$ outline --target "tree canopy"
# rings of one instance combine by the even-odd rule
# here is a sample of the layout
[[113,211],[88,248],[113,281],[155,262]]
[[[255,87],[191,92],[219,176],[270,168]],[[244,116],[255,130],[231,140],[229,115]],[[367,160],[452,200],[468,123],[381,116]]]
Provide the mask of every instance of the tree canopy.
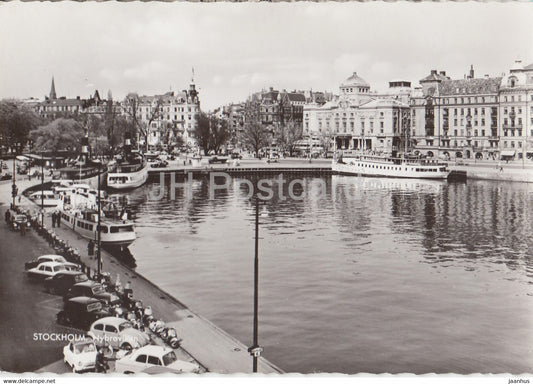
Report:
[[205,156],[211,151],[218,153],[228,141],[230,137],[230,133],[227,122],[226,120],[217,118],[214,116],[209,116],[202,112],[197,115],[197,123],[195,128],[193,134],[196,139],[199,146],[204,152]]
[[85,134],[85,129],[81,123],[73,119],[60,118],[55,120],[44,126],[42,126],[35,130],[31,131],[30,136],[34,143],[34,147],[37,151],[41,150],[54,151],[71,149],[71,150],[79,146],[80,140]]
[[29,137],[29,132],[31,131],[40,125],[41,121],[40,117],[31,109],[21,104],[14,101],[0,101],[0,150],[2,147],[14,149],[18,152],[20,152],[27,142]]

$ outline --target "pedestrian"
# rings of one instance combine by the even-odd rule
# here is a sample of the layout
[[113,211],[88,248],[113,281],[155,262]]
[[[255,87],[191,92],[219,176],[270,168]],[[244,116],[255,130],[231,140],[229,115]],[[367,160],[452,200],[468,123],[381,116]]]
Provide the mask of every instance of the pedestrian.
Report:
[[25,236],[26,232],[26,223],[24,222],[22,222],[20,228],[20,230],[21,236]]
[[61,225],[61,212],[57,211],[56,214],[57,222],[56,222],[58,229]]
[[56,220],[56,214],[54,211],[51,216],[52,220],[52,228],[55,228]]
[[95,245],[93,241],[91,240],[90,239],[87,247],[89,259],[90,258],[91,260],[94,255],[94,251]]

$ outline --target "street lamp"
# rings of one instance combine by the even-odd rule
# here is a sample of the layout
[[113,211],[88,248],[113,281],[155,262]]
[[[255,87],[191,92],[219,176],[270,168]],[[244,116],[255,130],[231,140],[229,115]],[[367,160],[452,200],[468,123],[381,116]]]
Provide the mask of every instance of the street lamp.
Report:
[[263,349],[258,343],[258,294],[259,272],[259,261],[258,257],[259,243],[259,199],[256,193],[255,200],[255,246],[254,269],[254,307],[253,330],[253,345],[248,348],[248,352],[252,355],[253,359],[253,372],[257,374],[258,363],[258,359],[260,356]]
[[45,150],[41,151],[41,229],[43,228],[44,222],[44,151]]
[[13,201],[12,203],[12,207],[14,210],[16,206],[15,203],[15,199],[18,193],[18,191],[15,180],[16,178],[15,159],[15,152],[13,152],[13,174],[12,181],[13,179],[12,190],[12,197]]

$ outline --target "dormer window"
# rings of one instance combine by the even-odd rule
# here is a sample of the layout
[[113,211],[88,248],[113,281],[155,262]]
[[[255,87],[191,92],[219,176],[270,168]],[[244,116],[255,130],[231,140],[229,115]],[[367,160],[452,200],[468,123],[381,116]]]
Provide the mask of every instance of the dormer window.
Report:
[[508,82],[508,86],[511,87],[515,87],[518,81],[518,80],[515,76],[511,76],[510,78],[509,76]]

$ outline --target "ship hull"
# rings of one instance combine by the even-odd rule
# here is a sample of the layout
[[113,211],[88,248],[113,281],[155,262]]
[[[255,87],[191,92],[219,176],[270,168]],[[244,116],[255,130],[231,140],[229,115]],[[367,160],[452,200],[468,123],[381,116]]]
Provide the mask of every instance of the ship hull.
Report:
[[332,171],[339,174],[348,175],[358,175],[370,177],[379,177],[400,178],[419,179],[440,180],[447,179],[450,172],[445,164],[420,164],[404,162],[382,161],[376,160],[352,159],[343,159],[343,163],[334,162],[332,165]]

